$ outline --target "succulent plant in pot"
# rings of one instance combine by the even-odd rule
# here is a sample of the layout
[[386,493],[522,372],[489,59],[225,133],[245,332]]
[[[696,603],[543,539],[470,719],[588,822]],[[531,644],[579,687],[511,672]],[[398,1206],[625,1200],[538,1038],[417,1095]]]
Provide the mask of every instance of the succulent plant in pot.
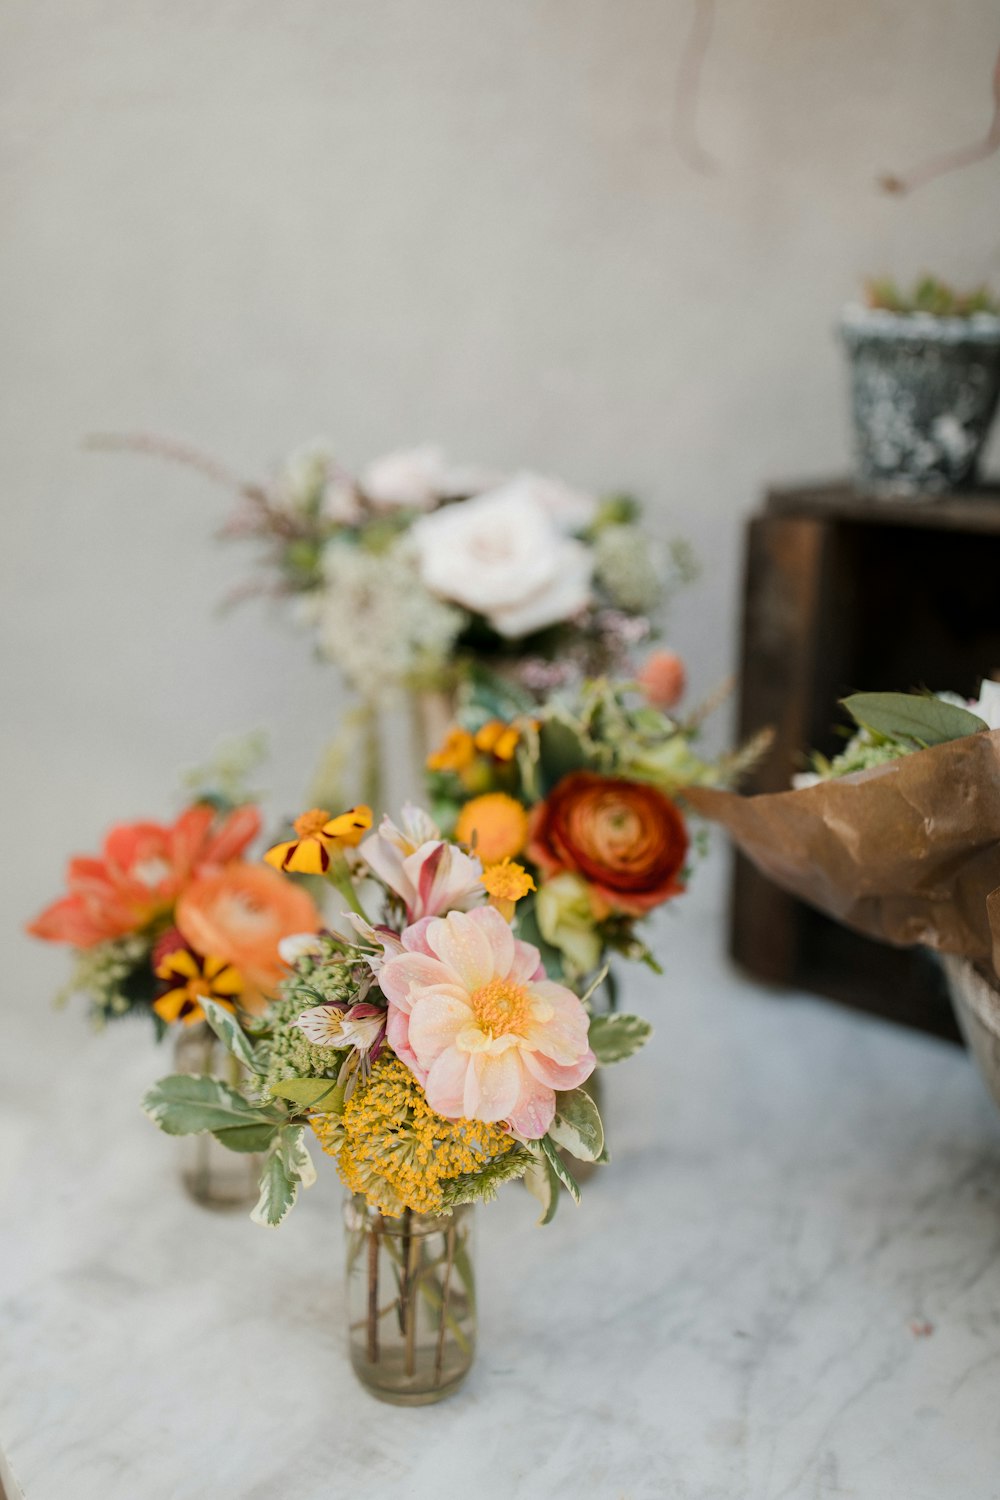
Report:
[[839,327],[849,353],[856,452],[856,484],[864,492],[883,497],[920,498],[967,486],[975,482],[978,460],[1000,397],[1000,304],[985,288],[961,295],[939,280],[925,276],[908,295],[887,279],[868,282],[865,304],[846,308]]

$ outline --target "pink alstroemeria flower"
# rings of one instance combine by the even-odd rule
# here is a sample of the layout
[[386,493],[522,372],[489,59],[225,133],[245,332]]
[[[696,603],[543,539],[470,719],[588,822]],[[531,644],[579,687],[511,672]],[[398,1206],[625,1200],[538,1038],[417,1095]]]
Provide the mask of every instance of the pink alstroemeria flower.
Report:
[[409,922],[455,910],[464,911],[483,902],[486,894],[481,882],[483,870],[481,861],[442,839],[428,814],[408,804],[404,809],[401,829],[384,817],[376,834],[362,844],[359,851],[375,875],[405,902]]
[[537,948],[515,938],[507,922],[494,908],[484,907],[468,913],[456,912],[411,926],[401,935],[405,951],[383,963],[379,983],[389,1003],[387,1041],[424,1087],[429,1105],[444,1117],[508,1122],[510,1129],[525,1140],[539,1139],[547,1132],[555,1115],[555,1092],[576,1088],[590,1076],[597,1062],[588,1044],[589,1017],[580,999],[567,988],[546,978]]

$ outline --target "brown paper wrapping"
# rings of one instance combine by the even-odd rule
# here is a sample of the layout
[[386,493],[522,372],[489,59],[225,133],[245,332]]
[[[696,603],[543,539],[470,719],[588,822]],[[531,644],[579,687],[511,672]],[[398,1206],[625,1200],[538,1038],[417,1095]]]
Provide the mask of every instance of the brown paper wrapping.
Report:
[[1000,970],[1000,733],[997,729],[917,752],[874,769],[799,790],[750,797],[704,788],[686,789],[685,801],[701,815],[724,826],[743,853],[781,888],[862,933],[898,945],[922,944]]

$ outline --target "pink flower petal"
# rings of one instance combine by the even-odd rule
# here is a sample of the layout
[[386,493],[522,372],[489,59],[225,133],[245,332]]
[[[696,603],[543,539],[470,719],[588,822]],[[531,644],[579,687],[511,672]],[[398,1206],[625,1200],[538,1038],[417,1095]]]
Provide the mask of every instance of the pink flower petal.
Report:
[[406,1065],[422,1085],[426,1082],[426,1072],[420,1065],[408,1042],[409,1015],[401,1010],[391,1006],[388,1013],[386,1037],[389,1045],[398,1058]]
[[515,943],[515,957],[509,975],[512,982],[523,985],[545,978],[545,970],[541,962],[540,953],[537,947],[519,939]]
[[458,1119],[463,1116],[466,1078],[469,1067],[469,1056],[452,1047],[447,1047],[438,1055],[426,1076],[426,1097],[431,1108],[446,1118]]
[[521,1056],[524,1066],[537,1081],[555,1091],[562,1092],[577,1088],[590,1077],[596,1066],[596,1058],[589,1048],[584,1056],[572,1064],[560,1064],[538,1051],[522,1051]]
[[422,995],[410,1013],[409,1026],[409,1045],[423,1068],[430,1068],[443,1051],[454,1044],[455,1037],[470,1020],[471,1010],[467,1002],[454,994],[437,993]]
[[438,959],[418,953],[405,953],[390,958],[382,967],[379,979],[380,988],[389,1001],[408,1010],[411,1008],[411,993],[414,988],[454,984],[455,976]]
[[530,994],[538,997],[551,1011],[549,1018],[543,1021],[532,1021],[524,1031],[528,1050],[541,1052],[563,1065],[572,1065],[588,1048],[589,1020],[585,1009],[578,997],[565,987],[548,980],[532,985]]
[[[427,931],[427,944],[453,972],[470,994],[485,985],[497,973],[489,929],[485,930],[468,914],[453,911],[448,917],[432,924]],[[498,913],[494,913],[502,925],[506,926]]]
[[556,1105],[554,1091],[526,1071],[522,1076],[522,1081],[516,1105],[507,1117],[511,1129],[528,1141],[539,1139],[546,1134],[554,1118]]
[[467,1117],[487,1121],[506,1120],[519,1105],[523,1084],[523,1077],[516,1051],[507,1051],[499,1055],[484,1053],[471,1054],[471,1060],[466,1076],[464,1100],[464,1112]]

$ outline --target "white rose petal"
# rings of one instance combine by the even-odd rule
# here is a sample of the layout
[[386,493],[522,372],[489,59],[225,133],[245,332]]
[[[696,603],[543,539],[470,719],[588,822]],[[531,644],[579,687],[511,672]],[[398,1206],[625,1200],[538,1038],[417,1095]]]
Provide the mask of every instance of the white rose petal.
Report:
[[561,548],[558,572],[555,580],[515,606],[496,608],[490,618],[495,629],[507,638],[516,639],[571,618],[587,607],[591,598],[592,556],[581,542],[567,539]]
[[585,530],[594,520],[598,510],[598,500],[593,496],[574,489],[560,480],[525,472],[514,477],[510,483],[533,497],[562,531],[577,532]]

